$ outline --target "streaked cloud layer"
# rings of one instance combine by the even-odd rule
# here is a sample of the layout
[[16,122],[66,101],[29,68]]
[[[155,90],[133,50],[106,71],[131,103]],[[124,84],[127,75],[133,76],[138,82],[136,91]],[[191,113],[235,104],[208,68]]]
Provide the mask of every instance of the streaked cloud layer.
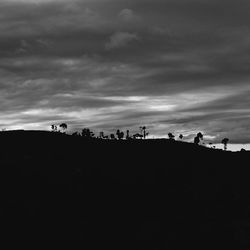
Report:
[[211,139],[219,141],[226,136],[236,143],[250,143],[250,83],[250,18],[249,14],[250,2],[246,0],[233,1],[197,0],[75,0],[71,1],[57,0],[40,1],[36,0],[1,0],[0,6],[0,123],[2,128],[48,129],[51,123],[67,122],[73,131],[85,127],[90,127],[97,131],[103,130],[108,133],[117,129],[130,129],[135,132],[141,125],[147,124],[152,135],[163,136],[170,132],[183,133],[189,137],[201,130]]

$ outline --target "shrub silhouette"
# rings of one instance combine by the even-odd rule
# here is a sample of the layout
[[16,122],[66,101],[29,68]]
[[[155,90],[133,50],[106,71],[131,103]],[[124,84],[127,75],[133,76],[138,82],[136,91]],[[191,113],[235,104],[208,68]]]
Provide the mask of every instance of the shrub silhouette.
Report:
[[68,126],[67,125],[66,123],[63,123],[58,126],[64,131],[66,130]]
[[175,140],[175,136],[171,133],[168,133],[168,136],[170,140]]
[[119,140],[123,139],[124,136],[124,132],[123,132],[118,129],[116,133],[117,137]]
[[54,124],[51,125],[52,132],[57,132],[57,126]]
[[94,137],[94,133],[88,128],[84,128],[82,131],[81,136],[85,138],[93,138]]
[[142,139],[143,137],[143,135],[138,133],[137,133],[133,135],[133,139],[138,139],[138,138]]

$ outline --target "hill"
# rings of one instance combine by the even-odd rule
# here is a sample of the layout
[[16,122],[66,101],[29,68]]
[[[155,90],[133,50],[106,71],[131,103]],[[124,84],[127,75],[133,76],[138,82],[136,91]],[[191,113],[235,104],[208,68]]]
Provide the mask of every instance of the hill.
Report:
[[41,131],[7,131],[0,133],[0,143],[1,161],[0,176],[2,204],[1,209],[1,226],[4,231],[3,236],[8,242],[29,245],[34,248],[38,246],[52,244],[56,246],[68,244],[72,247],[76,244],[86,249],[108,248],[113,249],[180,249],[189,247],[200,249],[222,248],[249,249],[250,212],[249,208],[250,190],[248,161],[250,152],[234,153],[210,149],[192,144],[161,139],[155,140],[89,140],[64,134]]

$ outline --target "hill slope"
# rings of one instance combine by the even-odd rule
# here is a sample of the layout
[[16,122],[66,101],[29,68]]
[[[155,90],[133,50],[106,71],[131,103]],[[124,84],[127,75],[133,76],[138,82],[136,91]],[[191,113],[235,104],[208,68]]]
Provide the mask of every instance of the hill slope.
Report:
[[250,212],[249,207],[250,188],[248,160],[250,152],[234,153],[208,149],[191,144],[161,140],[112,141],[102,140],[89,140],[57,133],[30,131],[0,132],[1,167],[0,171],[1,195],[2,199],[1,214],[5,238],[34,246],[51,242],[57,246],[61,244],[78,244],[87,249],[107,248],[112,249],[179,249],[188,247],[204,249],[233,247],[239,249],[249,249]]

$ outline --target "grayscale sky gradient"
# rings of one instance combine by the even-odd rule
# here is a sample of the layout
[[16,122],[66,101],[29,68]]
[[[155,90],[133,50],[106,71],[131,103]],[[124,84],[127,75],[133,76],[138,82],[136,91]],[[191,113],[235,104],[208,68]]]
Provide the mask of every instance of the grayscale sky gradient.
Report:
[[185,134],[188,139],[201,130],[209,140],[216,142],[227,136],[233,143],[250,143],[250,0],[96,0],[0,0],[0,128],[15,129],[48,129],[52,123],[67,122],[71,131],[87,127],[97,131],[113,132],[117,129],[137,131],[139,126],[147,125],[152,136],[166,136],[168,132]]

